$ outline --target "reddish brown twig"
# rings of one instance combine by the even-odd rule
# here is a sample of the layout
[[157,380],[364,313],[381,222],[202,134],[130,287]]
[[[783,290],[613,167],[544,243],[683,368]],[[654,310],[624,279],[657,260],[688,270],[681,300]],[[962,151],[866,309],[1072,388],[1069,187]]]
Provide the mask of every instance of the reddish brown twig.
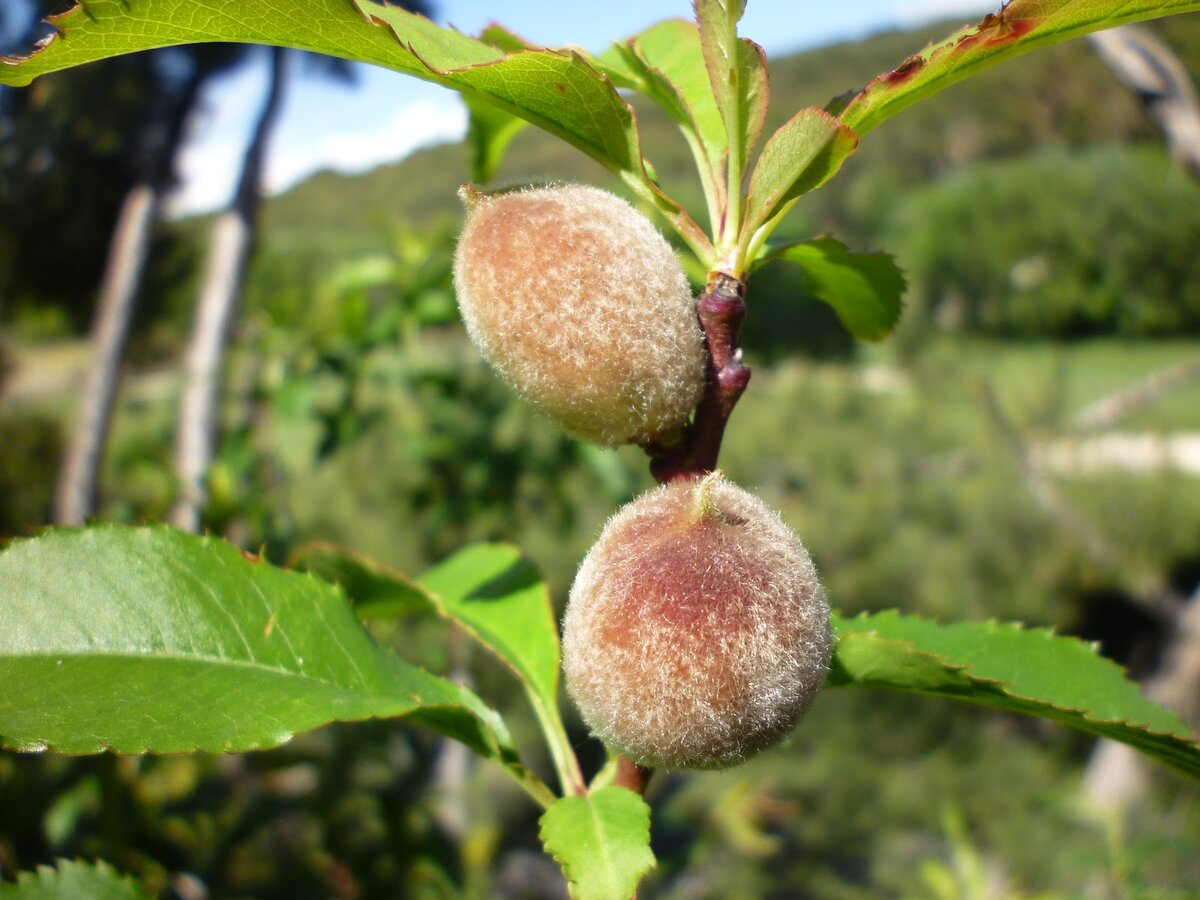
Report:
[[726,425],[734,406],[746,388],[751,372],[743,362],[737,341],[745,313],[745,283],[723,272],[713,272],[697,303],[697,313],[706,342],[708,361],[705,390],[692,421],[686,429],[681,440],[669,445],[654,443],[642,445],[651,458],[651,472],[658,482],[663,483],[689,478],[715,470]]
[[639,765],[627,757],[622,755],[618,756],[617,771],[613,780],[613,785],[627,788],[639,794],[643,794],[650,778],[653,773],[653,769]]

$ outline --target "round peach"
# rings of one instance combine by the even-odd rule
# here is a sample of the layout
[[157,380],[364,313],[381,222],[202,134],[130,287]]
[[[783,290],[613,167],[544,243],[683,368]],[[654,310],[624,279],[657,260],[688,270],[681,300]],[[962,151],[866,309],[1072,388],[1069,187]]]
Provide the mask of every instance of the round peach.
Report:
[[706,356],[691,291],[676,253],[645,216],[613,194],[585,185],[559,185],[488,195],[464,188],[469,213],[457,247],[454,269],[456,293],[467,330],[485,358],[506,378],[522,397],[570,433],[603,446],[646,442],[683,424],[700,399],[704,384]]
[[829,610],[810,557],[792,531],[760,500],[714,473],[705,478],[662,485],[634,500],[611,518],[584,560],[572,587],[563,624],[563,661],[568,689],[591,729],[611,747],[645,766],[669,768],[726,768],[781,740],[804,715],[825,679],[831,649]]

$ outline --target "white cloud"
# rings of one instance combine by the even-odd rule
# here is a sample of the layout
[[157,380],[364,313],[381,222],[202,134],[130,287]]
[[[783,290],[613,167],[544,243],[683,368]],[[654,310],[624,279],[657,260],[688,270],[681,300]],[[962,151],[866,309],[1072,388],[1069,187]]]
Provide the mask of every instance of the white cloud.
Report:
[[168,200],[168,214],[173,217],[205,212],[222,207],[230,201],[244,150],[244,139],[237,133],[229,133],[199,141],[190,141],[182,148],[178,162],[180,185]]
[[267,81],[265,68],[256,60],[208,83],[188,128],[189,136],[182,148],[177,163],[181,183],[168,201],[168,214],[175,216],[210,210],[227,204],[230,200],[244,150],[245,135],[260,103]]
[[[400,109],[380,128],[328,135],[308,142],[282,142],[277,135],[268,152],[266,187],[269,194],[281,192],[316,171],[327,169],[350,173],[364,171],[385,163],[398,161],[421,147],[440,142],[462,140],[467,126],[467,114],[461,103],[422,101]],[[184,146],[180,159],[181,185],[170,200],[170,215],[180,216],[206,212],[223,207],[230,199],[240,170],[246,137],[244,133],[223,129]]]
[[417,149],[434,143],[462,140],[467,129],[467,113],[462,104],[433,101],[422,101],[398,110],[383,127],[373,130],[331,135],[308,144],[288,147],[272,147],[268,168],[267,187],[270,193],[280,192],[315,171],[329,169],[347,173],[359,172],[402,159]]

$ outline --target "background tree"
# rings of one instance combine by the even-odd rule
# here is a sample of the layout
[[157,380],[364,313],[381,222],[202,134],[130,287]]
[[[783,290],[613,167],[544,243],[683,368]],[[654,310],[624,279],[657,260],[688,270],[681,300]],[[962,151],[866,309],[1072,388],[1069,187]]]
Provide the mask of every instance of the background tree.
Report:
[[188,123],[206,80],[236,63],[248,51],[239,45],[201,45],[191,48],[174,48],[156,53],[143,64],[150,67],[137,82],[137,89],[148,94],[146,113],[131,132],[133,136],[134,181],[124,199],[112,235],[93,322],[91,360],[77,414],[76,425],[63,458],[55,500],[55,521],[61,524],[80,524],[95,511],[98,475],[111,420],[120,369],[136,300],[145,274],[154,226],[160,218],[164,199],[175,182],[175,163]]
[[179,408],[175,452],[180,494],[170,516],[172,523],[186,530],[197,532],[205,499],[204,477],[213,457],[218,431],[220,382],[219,373],[253,249],[268,142],[283,102],[288,52],[281,48],[271,48],[267,93],[248,144],[232,202],[212,226],[207,267],[197,301],[195,319],[184,360],[185,382]]
[[1200,107],[1194,82],[1185,65],[1166,43],[1145,28],[1134,26],[1123,26],[1093,34],[1088,37],[1097,53],[1121,83],[1135,93],[1149,117],[1163,133],[1173,157],[1200,178]]
[[[205,478],[214,458],[219,432],[220,374],[257,239],[267,150],[282,105],[289,53],[281,48],[271,48],[268,89],[248,143],[231,203],[212,225],[207,267],[197,300],[194,322],[184,360],[185,382],[179,408],[175,444],[175,463],[180,492],[169,518],[179,528],[198,531],[207,497]],[[327,77],[350,81],[353,71],[344,61],[315,54],[304,54],[306,66]],[[400,5],[409,10],[429,16],[431,7],[422,0],[408,0]]]
[[[55,319],[60,330],[85,329],[90,321],[97,287],[107,256],[107,244],[95,236],[110,234],[124,199],[148,162],[145,155],[152,136],[143,133],[142,124],[158,114],[166,99],[157,80],[164,61],[160,54],[108,60],[45,80],[32,92],[0,87],[0,205],[6,211],[0,224],[0,321],[11,324],[18,316],[30,321]],[[28,46],[33,37],[38,8],[31,3],[4,6],[9,49]]]

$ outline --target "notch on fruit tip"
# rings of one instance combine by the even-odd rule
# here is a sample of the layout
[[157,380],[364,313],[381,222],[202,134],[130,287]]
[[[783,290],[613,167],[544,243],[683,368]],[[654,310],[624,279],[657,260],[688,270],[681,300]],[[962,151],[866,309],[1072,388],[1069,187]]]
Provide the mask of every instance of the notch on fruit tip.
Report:
[[484,192],[474,185],[469,183],[461,184],[458,190],[458,195],[463,204],[468,211],[473,210],[485,196]]
[[719,513],[712,492],[715,485],[724,479],[724,472],[719,468],[713,470],[702,477],[697,486],[693,506],[692,521],[697,522],[715,517]]

